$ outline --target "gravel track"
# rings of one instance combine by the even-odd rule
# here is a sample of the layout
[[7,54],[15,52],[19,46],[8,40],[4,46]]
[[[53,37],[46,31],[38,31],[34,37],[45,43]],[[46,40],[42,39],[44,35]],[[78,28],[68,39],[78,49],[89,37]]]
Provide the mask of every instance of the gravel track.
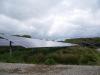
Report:
[[88,66],[74,65],[54,65],[50,66],[46,65],[42,65],[28,64],[18,64],[14,63],[16,64],[12,63],[0,63],[0,75],[100,75],[100,66]]

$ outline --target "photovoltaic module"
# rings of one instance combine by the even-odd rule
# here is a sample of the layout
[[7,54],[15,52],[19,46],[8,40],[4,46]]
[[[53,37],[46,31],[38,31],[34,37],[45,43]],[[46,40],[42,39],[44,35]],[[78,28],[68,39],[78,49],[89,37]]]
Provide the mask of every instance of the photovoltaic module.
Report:
[[9,41],[13,42],[12,45],[18,46],[16,45],[21,46],[27,48],[32,48],[45,47],[65,47],[70,46],[74,46],[77,44],[66,43],[53,41],[49,41],[37,39],[30,38],[20,37],[16,36],[4,35],[0,35],[0,36],[4,38],[5,39],[0,39],[0,43],[1,47],[3,45],[7,46],[5,45],[9,46]]

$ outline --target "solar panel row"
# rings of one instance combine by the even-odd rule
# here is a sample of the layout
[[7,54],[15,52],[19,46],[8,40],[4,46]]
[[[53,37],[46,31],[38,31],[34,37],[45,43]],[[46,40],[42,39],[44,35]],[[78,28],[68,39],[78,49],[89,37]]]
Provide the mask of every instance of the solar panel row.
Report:
[[[14,44],[12,45],[19,45],[23,47],[28,48],[41,47],[64,47],[69,46],[73,46],[76,44],[65,43],[59,42],[49,41],[36,39],[27,38],[14,36],[5,35],[1,35],[2,37],[8,40],[13,42]],[[9,43],[9,42],[6,41],[6,43],[5,40],[1,40],[1,42],[3,45],[2,41],[5,42],[6,44],[5,45]]]

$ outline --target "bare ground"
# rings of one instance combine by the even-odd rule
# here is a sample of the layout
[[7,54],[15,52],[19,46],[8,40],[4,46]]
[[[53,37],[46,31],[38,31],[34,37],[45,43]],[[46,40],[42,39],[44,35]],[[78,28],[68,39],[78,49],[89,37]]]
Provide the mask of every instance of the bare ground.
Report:
[[14,63],[16,64],[12,63],[0,63],[0,75],[100,75],[100,66],[88,66],[74,65],[50,65],[52,66],[46,65],[42,65],[28,64],[18,64]]

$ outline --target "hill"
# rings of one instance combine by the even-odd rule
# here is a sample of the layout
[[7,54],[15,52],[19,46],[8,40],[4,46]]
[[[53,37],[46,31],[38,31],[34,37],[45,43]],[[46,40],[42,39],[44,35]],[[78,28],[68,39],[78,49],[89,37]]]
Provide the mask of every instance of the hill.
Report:
[[89,46],[96,47],[100,47],[100,37],[95,37],[97,38],[82,38],[70,39],[66,39],[65,42],[78,44],[82,46]]

